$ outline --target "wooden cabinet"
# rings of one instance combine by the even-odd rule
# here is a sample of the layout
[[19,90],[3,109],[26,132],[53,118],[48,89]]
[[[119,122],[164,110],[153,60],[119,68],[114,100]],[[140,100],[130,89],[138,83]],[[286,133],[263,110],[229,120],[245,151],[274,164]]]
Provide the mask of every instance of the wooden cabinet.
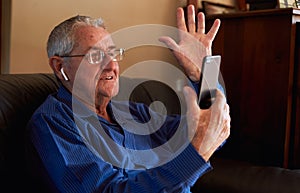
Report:
[[281,9],[254,11],[239,13],[207,16],[207,27],[209,28],[213,20],[217,18],[221,19],[221,27],[217,35],[213,45],[213,54],[220,54],[222,58],[221,71],[225,84],[226,93],[228,98],[228,102],[231,108],[232,124],[231,136],[223,149],[238,158],[260,164],[279,166],[290,168],[300,168],[300,72],[299,66],[300,44],[300,28],[296,22],[300,22],[300,10],[296,9],[289,8],[285,9]]
[[0,28],[0,38],[1,36],[0,41],[0,75],[2,72],[2,67],[1,69],[2,62],[1,58],[3,57],[1,57],[2,53],[2,49],[1,51],[2,47],[2,0],[0,0],[0,19],[1,23]]

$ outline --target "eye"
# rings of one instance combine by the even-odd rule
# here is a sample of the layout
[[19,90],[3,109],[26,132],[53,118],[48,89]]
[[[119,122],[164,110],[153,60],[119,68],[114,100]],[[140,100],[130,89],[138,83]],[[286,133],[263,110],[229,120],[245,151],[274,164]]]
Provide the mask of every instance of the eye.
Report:
[[115,55],[116,57],[115,51],[113,50],[111,50],[107,52],[107,55],[113,58]]
[[93,64],[97,64],[101,62],[102,62],[104,56],[104,52],[100,50],[92,50],[94,51],[90,51],[89,54],[89,58],[88,58],[90,63]]

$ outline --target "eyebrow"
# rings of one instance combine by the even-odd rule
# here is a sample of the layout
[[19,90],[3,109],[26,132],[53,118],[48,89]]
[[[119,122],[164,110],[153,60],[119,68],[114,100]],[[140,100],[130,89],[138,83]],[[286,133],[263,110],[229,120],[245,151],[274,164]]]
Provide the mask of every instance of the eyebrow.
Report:
[[[100,50],[104,51],[102,48],[94,46],[90,47],[89,46],[88,50]],[[116,48],[116,46],[114,45],[110,45],[112,46],[108,46],[107,49],[107,50],[111,50]]]
[[114,49],[117,47],[114,45],[108,47],[109,50]]

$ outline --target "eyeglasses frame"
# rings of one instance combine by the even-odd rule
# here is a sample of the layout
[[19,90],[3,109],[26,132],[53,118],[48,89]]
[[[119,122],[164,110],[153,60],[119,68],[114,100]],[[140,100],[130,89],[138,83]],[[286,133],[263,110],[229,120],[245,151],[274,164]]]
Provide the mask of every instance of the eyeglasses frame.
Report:
[[[111,53],[103,51],[103,50],[98,49],[97,51],[100,51],[102,59],[101,61],[93,63],[88,59],[88,62],[91,64],[98,64],[102,62],[104,57],[107,55],[111,56],[112,57],[112,61],[117,62],[123,60],[125,49],[123,48],[117,48],[119,49],[114,49],[114,52],[118,51],[120,56],[121,56],[119,60],[118,61],[115,57],[117,56],[112,56],[110,55]],[[56,55],[59,57],[65,58],[65,57],[69,58],[70,57],[86,57],[92,52],[89,52],[85,54],[68,55]],[[90,58],[89,56],[88,58]]]

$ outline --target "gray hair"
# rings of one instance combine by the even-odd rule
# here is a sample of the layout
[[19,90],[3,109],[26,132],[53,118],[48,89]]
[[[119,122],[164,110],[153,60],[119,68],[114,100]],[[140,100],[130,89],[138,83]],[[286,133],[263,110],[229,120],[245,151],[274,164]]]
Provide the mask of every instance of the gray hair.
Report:
[[77,27],[80,26],[84,25],[88,26],[101,27],[105,28],[104,22],[103,22],[102,18],[100,18],[94,19],[88,16],[82,16],[79,15],[72,17],[64,21],[55,27],[51,32],[48,38],[47,45],[47,53],[49,58],[56,55],[59,56],[64,55],[68,55],[73,49],[76,42],[75,41],[74,35]]

